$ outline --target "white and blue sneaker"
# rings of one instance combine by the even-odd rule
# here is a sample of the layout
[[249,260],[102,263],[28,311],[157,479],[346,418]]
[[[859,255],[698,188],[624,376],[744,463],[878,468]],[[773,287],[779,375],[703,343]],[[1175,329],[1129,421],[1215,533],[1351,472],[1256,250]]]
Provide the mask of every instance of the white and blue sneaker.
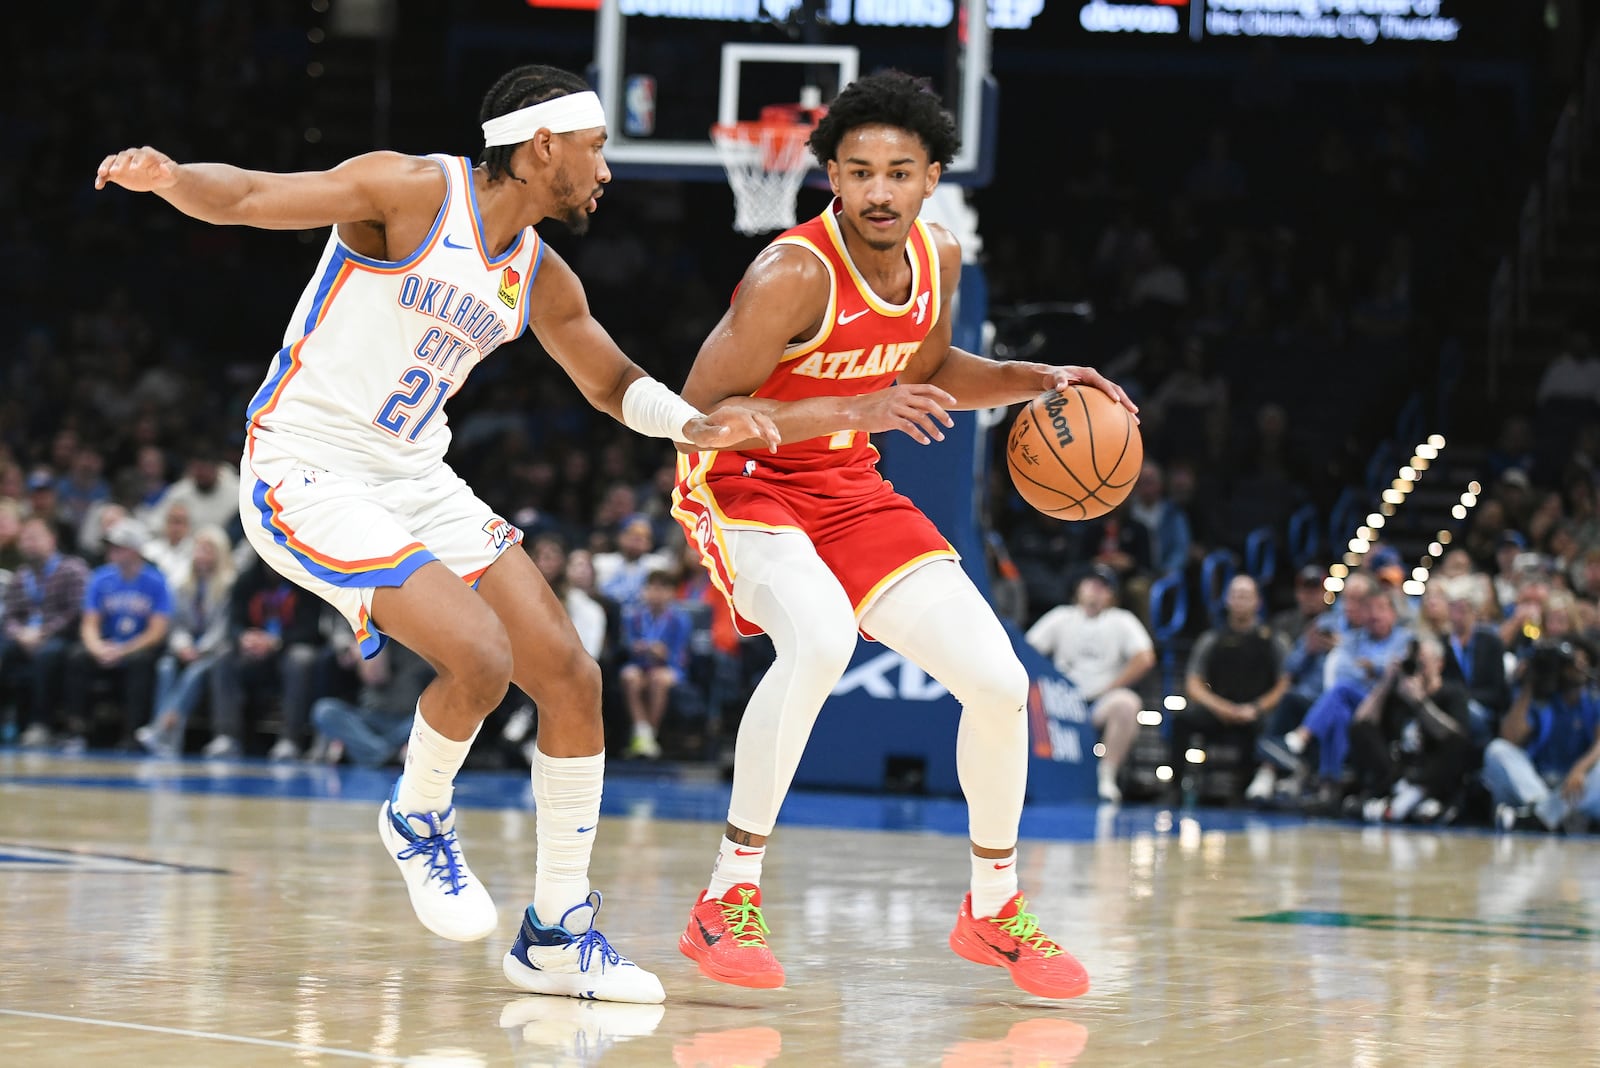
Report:
[[425,928],[448,940],[467,942],[484,939],[492,933],[497,923],[497,911],[487,891],[466,864],[456,835],[454,806],[444,813],[401,813],[394,808],[399,782],[380,810],[379,836],[403,875],[413,909]]
[[[619,954],[594,925],[603,897],[595,890],[585,901],[567,910],[557,925],[546,925],[539,920],[532,905],[527,908],[516,940],[503,960],[504,975],[514,987],[528,992],[598,1001],[658,1004],[666,997],[660,979]],[[575,934],[567,925],[570,917],[584,909],[591,910],[589,929]]]

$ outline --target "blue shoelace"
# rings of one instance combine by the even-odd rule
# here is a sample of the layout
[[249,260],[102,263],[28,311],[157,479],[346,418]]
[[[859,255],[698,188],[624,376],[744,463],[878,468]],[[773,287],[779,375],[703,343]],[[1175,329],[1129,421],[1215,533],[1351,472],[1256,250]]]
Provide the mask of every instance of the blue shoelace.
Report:
[[597,951],[600,955],[602,972],[608,965],[619,965],[623,958],[609,943],[603,934],[592,927],[576,939],[580,970],[587,972],[592,958]]
[[448,894],[458,895],[465,886],[459,855],[459,847],[454,829],[425,837],[417,836],[412,839],[411,843],[396,854],[397,859],[405,860],[421,856],[426,857],[429,869],[428,878],[438,878]]

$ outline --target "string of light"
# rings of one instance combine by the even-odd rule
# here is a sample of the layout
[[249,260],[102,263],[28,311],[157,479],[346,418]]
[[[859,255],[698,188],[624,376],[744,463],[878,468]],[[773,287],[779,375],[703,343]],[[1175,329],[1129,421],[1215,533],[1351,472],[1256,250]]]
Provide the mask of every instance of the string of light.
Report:
[[[1342,590],[1351,570],[1358,567],[1379,537],[1381,531],[1421,481],[1423,474],[1439,457],[1447,442],[1443,435],[1433,434],[1417,446],[1409,460],[1397,470],[1396,476],[1381,494],[1378,510],[1370,513],[1348,542],[1342,561],[1332,564],[1324,581],[1324,602],[1331,605]],[[1409,595],[1420,595],[1424,589],[1429,569],[1450,539],[1449,531],[1441,530],[1426,556],[1401,587]],[[1464,518],[1467,508],[1476,503],[1477,488],[1465,493],[1452,511],[1457,519]]]

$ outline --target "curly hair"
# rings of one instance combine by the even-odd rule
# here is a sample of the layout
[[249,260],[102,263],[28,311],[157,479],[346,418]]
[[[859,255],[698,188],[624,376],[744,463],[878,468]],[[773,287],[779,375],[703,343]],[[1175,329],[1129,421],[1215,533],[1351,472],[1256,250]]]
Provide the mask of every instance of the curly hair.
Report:
[[[509,71],[496,81],[486,94],[480,107],[479,122],[485,122],[537,103],[589,89],[588,83],[580,76],[562,69],[543,65],[524,65]],[[491,181],[501,175],[523,182],[511,169],[510,160],[517,145],[504,145],[486,148],[483,158]]]
[[844,88],[831,104],[807,142],[818,162],[824,165],[836,159],[839,144],[846,134],[857,127],[880,124],[901,128],[918,136],[928,153],[930,161],[948,167],[960,145],[954,119],[927,78],[889,68],[858,79]]

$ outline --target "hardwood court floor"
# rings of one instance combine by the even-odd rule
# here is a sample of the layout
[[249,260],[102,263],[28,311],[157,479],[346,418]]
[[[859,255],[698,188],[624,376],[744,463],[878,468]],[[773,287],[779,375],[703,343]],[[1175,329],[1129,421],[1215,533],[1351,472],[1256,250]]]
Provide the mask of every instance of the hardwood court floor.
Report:
[[767,915],[790,985],[773,992],[744,991],[702,980],[675,946],[692,894],[704,884],[727,795],[723,786],[614,772],[594,860],[595,885],[607,893],[602,926],[624,952],[662,975],[669,1001],[660,1009],[519,996],[502,982],[499,962],[532,886],[534,816],[523,776],[466,776],[459,794],[466,852],[501,906],[501,930],[488,942],[462,946],[433,938],[416,921],[374,827],[388,775],[0,753],[0,946],[0,1065],[521,1065],[831,1066],[1266,1065],[1351,1066],[1594,1065],[1600,1057],[1600,840],[1326,826],[1206,810],[1184,817],[1160,810],[1065,806],[1029,812],[1020,869],[1044,925],[1090,968],[1092,992],[1057,1004],[1022,995],[1001,972],[956,959],[944,942],[967,877],[958,803],[795,795],[766,866]]

